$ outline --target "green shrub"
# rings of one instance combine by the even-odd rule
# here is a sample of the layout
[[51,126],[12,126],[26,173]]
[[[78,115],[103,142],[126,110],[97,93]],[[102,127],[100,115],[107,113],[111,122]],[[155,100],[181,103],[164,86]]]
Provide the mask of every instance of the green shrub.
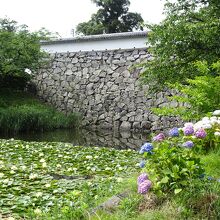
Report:
[[70,128],[76,126],[77,119],[77,115],[76,114],[72,114],[68,116],[67,116],[60,112],[58,112],[51,108],[47,107],[48,108],[43,108],[43,106],[37,105],[22,105],[20,106],[15,106],[7,108],[0,108],[0,130],[6,132],[11,132],[16,131],[14,132],[23,131],[48,130],[56,128]]
[[[213,116],[209,118],[205,116],[202,120],[195,123],[185,123],[184,128],[174,128],[169,131],[169,136],[167,137],[162,133],[155,136],[152,143],[145,143],[141,148],[140,152],[146,160],[140,164],[148,174],[150,180],[153,184],[153,190],[160,195],[174,192],[176,194],[180,193],[184,189],[190,185],[193,181],[204,178],[205,174],[204,165],[201,161],[201,155],[209,152],[214,149],[218,153],[220,144],[220,110],[213,111]],[[140,194],[146,194],[150,187],[145,181],[148,177],[144,174],[138,177],[138,187]]]
[[154,108],[153,111],[154,113],[162,115],[177,115],[181,117],[186,120],[195,119],[199,119],[203,115],[216,109],[220,109],[220,61],[216,62],[209,66],[206,61],[199,61],[195,63],[197,71],[204,75],[202,76],[198,76],[193,79],[188,79],[186,80],[188,84],[183,84],[177,83],[173,84],[168,86],[179,91],[179,94],[168,98],[168,99],[178,101],[176,102],[182,103],[181,107],[170,107]]
[[200,159],[192,150],[181,147],[174,145],[168,140],[158,144],[154,144],[155,147],[153,148],[152,152],[145,152],[144,156],[147,160],[145,167],[145,169],[149,175],[150,179],[153,183],[153,188],[156,193],[160,195],[165,193],[166,194],[171,192],[178,193],[182,191],[192,180],[192,179],[197,178],[204,173]]

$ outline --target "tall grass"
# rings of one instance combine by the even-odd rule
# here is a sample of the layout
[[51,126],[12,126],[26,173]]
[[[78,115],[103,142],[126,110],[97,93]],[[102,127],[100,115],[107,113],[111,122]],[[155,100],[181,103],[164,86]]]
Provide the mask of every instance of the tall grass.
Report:
[[37,98],[24,92],[12,90],[5,89],[0,91],[0,132],[8,133],[15,132],[25,131],[50,130],[58,128],[71,128],[78,127],[80,119],[79,115],[73,113],[68,115],[57,111],[51,107],[45,104],[40,102]]

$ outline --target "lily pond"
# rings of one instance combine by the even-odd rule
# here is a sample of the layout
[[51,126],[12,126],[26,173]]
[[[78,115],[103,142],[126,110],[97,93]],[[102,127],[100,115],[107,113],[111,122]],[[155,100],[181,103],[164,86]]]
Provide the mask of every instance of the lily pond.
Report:
[[2,216],[25,217],[28,212],[33,212],[37,214],[44,212],[48,212],[55,207],[65,210],[71,207],[75,210],[83,208],[87,208],[86,205],[92,206],[99,195],[98,191],[103,190],[103,186],[105,186],[106,195],[113,190],[113,187],[138,170],[138,165],[140,161],[138,152],[132,149],[117,150],[112,148],[86,147],[74,146],[74,144],[58,142],[29,142],[11,139],[0,139],[0,192],[1,196],[0,205],[0,212]]

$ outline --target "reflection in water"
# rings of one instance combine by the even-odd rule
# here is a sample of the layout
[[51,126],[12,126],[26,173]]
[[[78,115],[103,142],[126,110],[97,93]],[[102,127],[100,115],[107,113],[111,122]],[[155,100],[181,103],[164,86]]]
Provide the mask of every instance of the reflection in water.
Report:
[[27,141],[47,141],[66,142],[74,144],[72,145],[89,146],[111,147],[119,149],[125,149],[129,148],[134,149],[139,149],[141,145],[149,139],[149,134],[133,133],[125,132],[103,131],[98,132],[86,130],[80,130],[78,131],[69,129],[67,130],[63,129],[59,130],[44,132],[30,133],[26,133],[11,135],[4,135],[0,134],[0,138],[10,138],[19,139]]

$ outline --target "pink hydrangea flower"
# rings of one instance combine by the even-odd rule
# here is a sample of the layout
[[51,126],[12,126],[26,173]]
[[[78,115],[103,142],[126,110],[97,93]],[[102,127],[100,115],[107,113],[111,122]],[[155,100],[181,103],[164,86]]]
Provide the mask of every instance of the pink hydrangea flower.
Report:
[[153,136],[153,141],[163,141],[165,139],[165,135],[163,133],[159,133],[159,134],[154,137]]
[[138,185],[146,180],[148,180],[148,175],[146,173],[142,173],[142,175],[141,173],[137,180]]
[[207,134],[205,130],[202,128],[201,128],[197,130],[195,134],[196,137],[201,139],[205,138]]
[[145,181],[139,184],[138,187],[138,193],[142,194],[146,194],[148,192],[152,185],[152,182],[149,180],[145,180]]
[[183,129],[184,135],[189,136],[187,135],[192,135],[194,132],[193,124],[192,123],[189,123],[185,124],[185,125]]

